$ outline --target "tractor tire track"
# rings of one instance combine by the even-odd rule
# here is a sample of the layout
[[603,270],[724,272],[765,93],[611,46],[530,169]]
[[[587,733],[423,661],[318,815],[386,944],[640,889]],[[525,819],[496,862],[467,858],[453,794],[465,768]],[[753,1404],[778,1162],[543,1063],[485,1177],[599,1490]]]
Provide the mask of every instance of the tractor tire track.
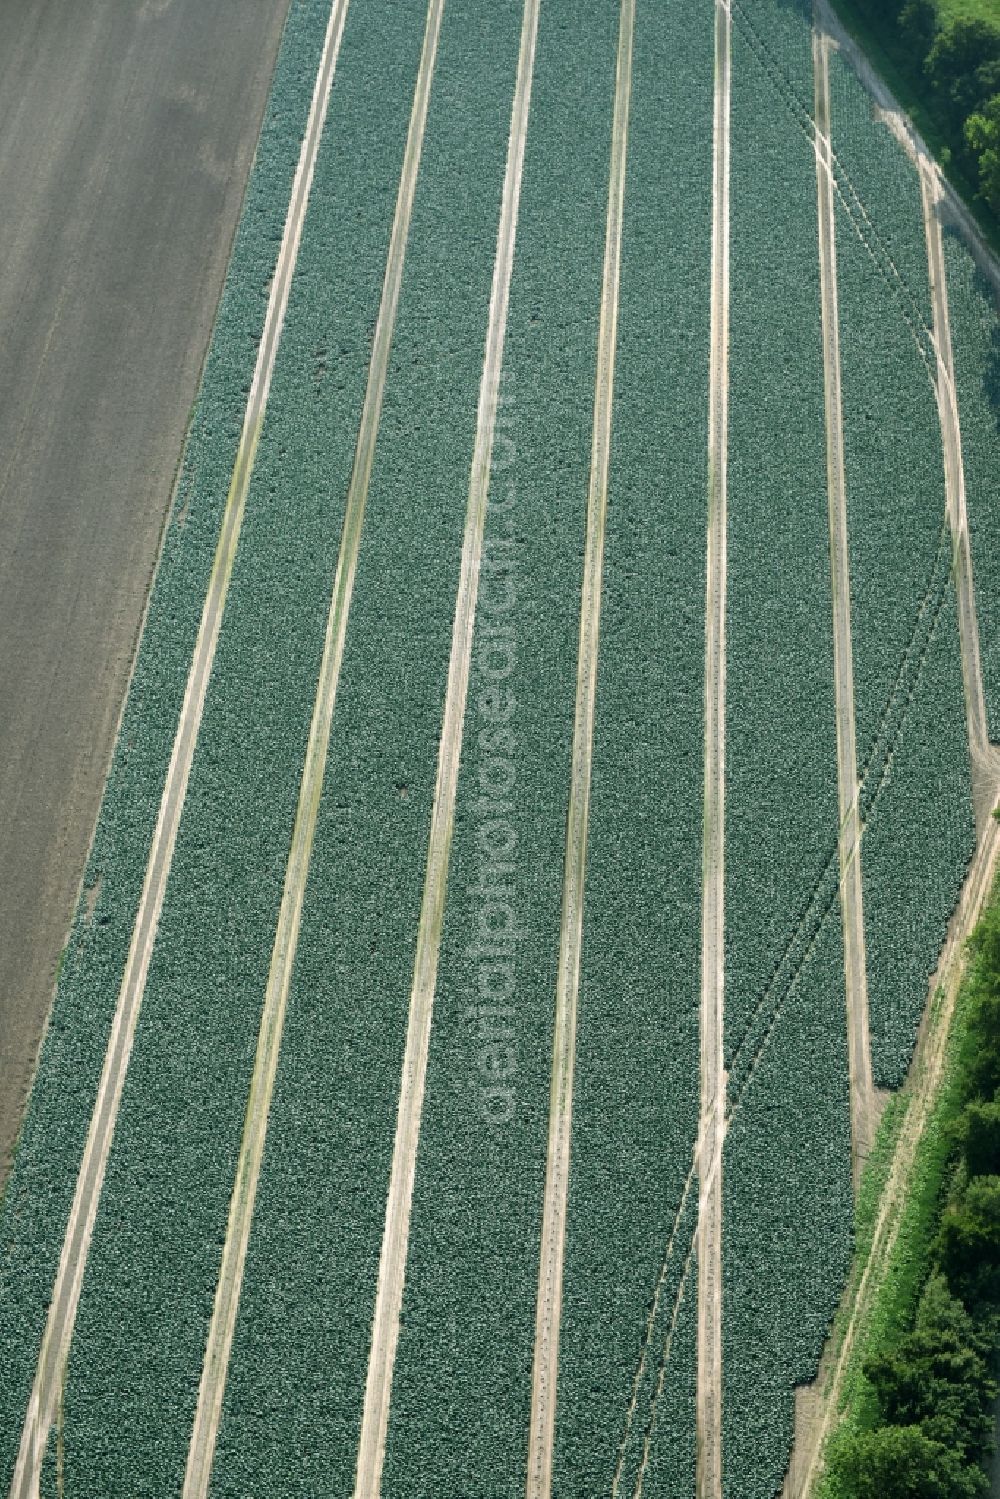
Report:
[[612,1499],[618,1499],[633,1428],[639,1404],[640,1393],[645,1377],[649,1353],[677,1237],[696,1173],[696,1159],[693,1160],[683,1185],[680,1201],[670,1228],[665,1251],[646,1322],[637,1366],[623,1428],[612,1486]]
[[700,1190],[696,1237],[698,1269],[697,1347],[696,1484],[698,1499],[722,1499],[722,1157],[727,1089],[724,1048],[725,731],[726,685],[728,391],[730,111],[732,18],[729,0],[716,0],[711,331],[709,414],[709,509],[706,592],[704,832],[700,1035],[701,1073],[701,1113],[696,1159]]
[[[827,155],[831,169],[834,193],[879,274],[889,287],[897,301],[932,383],[934,379],[934,335],[925,320],[917,297],[896,264],[864,201],[831,143],[827,140]],[[803,134],[815,151],[818,126],[807,105],[798,95],[791,79],[781,63],[770,51],[740,0],[732,0],[734,14],[749,47]],[[821,15],[828,16],[828,8],[821,3]]]
[[871,1053],[861,861],[850,590],[850,564],[842,413],[833,167],[830,134],[829,40],[815,18],[812,37],[815,85],[815,126],[822,326],[823,331],[834,662],[840,827],[838,840],[848,1038],[853,1174],[856,1186],[874,1134],[875,1106]]
[[11,1499],[37,1499],[41,1468],[49,1433],[55,1420],[99,1201],[176,841],[239,538],[256,450],[263,422],[349,0],[333,0],[290,200],[216,553],[159,810],[139,906],[57,1272],[10,1491]]
[[[846,1318],[836,1346],[827,1350],[817,1383],[810,1391],[814,1401],[807,1418],[800,1421],[783,1499],[813,1499],[813,1486],[822,1469],[822,1447],[839,1415],[842,1387],[857,1333],[876,1296],[897,1236],[919,1136],[933,1107],[944,1064],[952,1012],[964,969],[966,945],[1000,866],[1000,826],[992,821],[971,868],[931,989],[932,1000],[922,1025],[912,1066],[905,1088],[912,1098],[878,1216],[870,1250],[863,1266],[859,1266],[844,1296],[841,1311]],[[685,1262],[670,1309],[670,1326],[676,1321],[698,1229],[678,1240],[679,1211],[669,1246],[671,1255],[676,1241],[684,1245]],[[737,1115],[752,1077],[752,1072],[729,1106],[727,1122]],[[647,1347],[653,1333],[652,1318],[647,1331]]]
[[[759,998],[733,1056],[727,1080],[728,1101],[725,1108],[724,1133],[741,1108],[745,1096],[770,1043],[788,998],[793,994],[837,899],[839,886],[838,845],[833,844],[782,955]],[[921,606],[919,621],[926,624],[922,647],[915,657],[908,651],[883,716],[883,728],[891,719],[892,729],[880,757],[873,752],[863,770],[859,798],[869,812],[874,808],[890,767],[909,706],[921,678],[923,665],[936,632],[949,576],[945,570],[943,587],[929,589]],[[688,1267],[697,1227],[688,1239],[680,1233],[687,1200],[699,1169],[699,1141],[672,1221],[641,1344],[618,1456],[615,1481],[619,1489],[651,1346],[669,1277],[669,1268],[678,1245],[682,1245]],[[702,1200],[721,1171],[721,1154],[710,1161],[707,1174],[699,1189]],[[878,785],[871,797],[864,796],[868,780],[878,777]],[[673,1316],[684,1287],[680,1285],[670,1306]],[[893,721],[891,710],[899,698],[904,705]]]

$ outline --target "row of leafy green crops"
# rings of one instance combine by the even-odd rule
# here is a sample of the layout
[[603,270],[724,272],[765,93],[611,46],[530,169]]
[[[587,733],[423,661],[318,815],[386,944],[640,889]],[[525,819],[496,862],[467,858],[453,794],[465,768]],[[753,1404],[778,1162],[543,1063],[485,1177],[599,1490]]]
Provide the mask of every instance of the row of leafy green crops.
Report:
[[219,1266],[325,628],[423,29],[424,0],[394,6],[390,20],[378,0],[355,0],[348,13],[331,104],[320,152],[197,751],[92,1245],[64,1397],[66,1488],[83,1493],[177,1492],[181,1483]]
[[541,5],[534,75],[481,584],[410,1239],[406,1289],[390,1416],[383,1493],[396,1499],[513,1499],[524,1494],[563,864],[575,693],[577,646],[618,21],[616,5],[580,10],[563,0]]
[[292,0],[198,400],[194,410],[177,492],[84,881],[85,894],[73,925],[36,1080],[0,1215],[0,1346],[4,1351],[4,1376],[0,1384],[0,1489],[9,1483],[75,1180],[138,904],[145,866],[242,424],[242,418],[301,139],[305,126],[329,8],[328,0]]
[[837,50],[830,50],[830,86],[831,136],[834,153],[839,234],[846,234],[850,228],[865,244],[866,254],[879,269],[896,303],[896,314],[929,353],[932,314],[919,180],[916,168],[847,61]]
[[1000,292],[977,265],[957,232],[945,229],[945,256],[956,387],[960,418],[968,513],[980,638],[981,659],[990,737],[1000,742],[1000,468],[997,457],[1000,434]]
[[[464,527],[522,16],[520,0],[484,7],[452,0],[445,7],[404,275],[316,841],[211,1490],[215,1496],[349,1494],[353,1488]],[[387,1473],[382,1493],[436,1492],[416,1463],[398,1479]],[[450,1341],[471,1339],[470,1310],[446,1306],[440,1330]],[[470,1417],[449,1452],[452,1468],[479,1423]],[[441,1244],[439,1273],[447,1273],[451,1247]],[[491,1363],[485,1353],[476,1373],[488,1381]],[[502,1343],[501,1323],[492,1323],[491,1340]],[[421,1423],[432,1425],[430,1394]]]
[[731,1120],[723,1161],[723,1478],[726,1493],[745,1499],[769,1499],[780,1489],[792,1436],[795,1385],[813,1375],[849,1259],[851,1222],[850,1128],[842,935],[838,899],[838,797],[816,177],[812,142],[783,104],[768,59],[780,46],[781,70],[802,93],[812,87],[811,37],[807,8],[762,0],[752,7],[755,27],[770,38],[767,56],[735,12],[732,63],[731,285],[726,854],[726,1052]]
[[691,1176],[700,1102],[699,1043],[705,624],[714,18],[711,5],[688,9],[640,0],[636,13],[618,323],[618,341],[593,768],[557,1414],[556,1492],[609,1495],[620,1462],[621,1493],[631,1495],[642,1470],[644,1494],[663,1498],[694,1493],[697,1272],[691,1251],[698,1189]]
[[[851,591],[858,763],[863,769],[874,746],[931,577],[942,587],[948,568],[934,570],[945,523],[944,481],[939,426],[928,351],[919,346],[901,312],[893,287],[841,203],[836,213],[840,334],[851,556]],[[872,172],[887,159],[883,190],[896,196],[918,250],[924,247],[921,199],[917,174],[884,126],[865,119],[867,97],[851,68],[836,54],[830,64],[832,140],[838,150],[844,128],[854,137],[864,128],[873,145]],[[922,297],[929,283],[924,249]]]
[[[873,1067],[876,1084],[897,1087],[905,1074],[934,966],[972,849],[973,836],[963,687],[951,582],[951,543],[946,521],[940,426],[929,363],[900,307],[897,292],[843,210],[836,215],[844,437],[850,547],[852,621],[865,913]],[[831,73],[832,133],[837,145],[842,118],[858,120],[860,84],[837,57]],[[912,237],[923,246],[923,222],[916,172],[910,167],[907,193]],[[885,195],[901,190],[894,171],[884,180]],[[889,136],[884,125],[868,124],[875,143]],[[871,172],[883,158],[873,149]]]
[[769,1499],[780,1491],[791,1447],[794,1425],[793,1388],[815,1377],[820,1353],[847,1273],[851,1244],[852,1213],[847,1045],[844,1027],[843,942],[839,903],[834,898],[816,932],[808,956],[783,995],[777,1021],[735,1093],[724,1159],[723,1341],[724,1485],[727,1494]]
[[[931,308],[922,243],[913,236],[910,209],[914,185],[912,168],[887,127],[876,131],[871,127],[880,118],[875,104],[834,52],[841,79],[849,73],[854,88],[834,101],[832,107],[842,123],[834,147],[835,194],[867,240],[870,251],[890,281],[902,311],[924,338],[930,326]],[[812,20],[812,0],[791,0],[776,6],[768,0],[733,0],[733,23],[753,53],[772,90],[775,107],[782,109],[810,143],[814,137],[814,77],[802,65],[802,40]],[[831,78],[831,91],[837,93],[838,78]]]

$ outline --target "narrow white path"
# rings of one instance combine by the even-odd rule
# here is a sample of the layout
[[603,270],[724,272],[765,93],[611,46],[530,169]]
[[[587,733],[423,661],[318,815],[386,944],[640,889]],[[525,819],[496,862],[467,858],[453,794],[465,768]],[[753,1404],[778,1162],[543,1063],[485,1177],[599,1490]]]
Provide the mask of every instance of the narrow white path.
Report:
[[918,158],[933,315],[934,344],[937,358],[935,387],[942,437],[947,513],[951,529],[962,664],[977,830],[982,835],[995,804],[1000,776],[1000,753],[990,744],[981,664],[980,645],[967,512],[960,420],[955,380],[941,217],[945,193],[937,164],[921,150]]
[[552,1064],[547,1165],[543,1211],[526,1487],[527,1499],[546,1499],[551,1494],[566,1221],[570,1165],[576,1024],[582,940],[593,734],[598,664],[600,613],[612,419],[628,124],[630,109],[635,0],[621,0],[602,293],[598,339],[593,429],[580,624],[577,684],[567,827]]
[[419,924],[394,1144],[358,1452],[355,1499],[379,1499],[408,1250],[410,1217],[453,825],[495,427],[531,93],[540,0],[525,0],[484,358],[461,563],[424,886]]
[[709,436],[709,502],[706,579],[704,830],[700,1039],[701,1063],[701,1113],[698,1148],[699,1208],[696,1243],[698,1277],[696,1422],[698,1499],[722,1499],[722,1152],[725,1135],[727,1082],[724,1061],[724,941],[726,637],[729,288],[729,237],[731,17],[728,0],[715,0],[715,93],[713,135],[713,202]]
[[852,1137],[852,1163],[855,1186],[870,1149],[875,1125],[875,1100],[872,1073],[862,879],[851,613],[847,499],[843,439],[834,185],[830,135],[829,37],[822,28],[818,7],[813,30],[815,97],[815,144],[818,208],[819,259],[824,360],[829,515],[840,830],[839,835],[840,891],[844,947]]
[[240,533],[257,444],[264,417],[349,0],[333,1],[285,222],[231,484],[153,838],[139,906],[57,1272],[10,1492],[11,1499],[37,1499],[45,1447],[57,1410],[100,1196],[171,864]]
[[366,389],[344,517],[342,536],[289,856],[260,1025],[256,1055],[214,1307],[207,1342],[183,1490],[183,1499],[206,1499],[211,1476],[275,1078],[323,784],[371,473],[384,393],[445,0],[430,0]]

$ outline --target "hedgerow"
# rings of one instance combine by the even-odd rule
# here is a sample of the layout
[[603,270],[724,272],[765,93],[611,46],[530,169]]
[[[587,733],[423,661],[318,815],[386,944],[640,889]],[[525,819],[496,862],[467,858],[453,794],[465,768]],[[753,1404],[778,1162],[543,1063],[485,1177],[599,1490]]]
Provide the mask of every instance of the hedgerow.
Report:
[[84,895],[73,924],[40,1062],[0,1216],[0,1345],[4,1350],[4,1377],[0,1385],[0,1488],[9,1484],[77,1172],[138,903],[149,848],[242,423],[243,411],[320,50],[328,7],[319,0],[294,0],[288,17],[198,399],[192,415],[180,477],[84,881]]
[[[850,1142],[842,940],[837,899],[837,786],[832,624],[815,157],[793,116],[774,104],[773,80],[745,26],[734,25],[732,67],[731,291],[727,689],[726,1052],[732,1118],[723,1162],[723,1478],[726,1494],[768,1499],[780,1488],[791,1437],[794,1384],[813,1373],[848,1258],[850,1231]],[[783,36],[783,69],[803,87],[812,70],[809,27],[793,7],[759,4],[752,7],[758,28]]]
[[[841,210],[836,217],[844,442],[850,543],[852,626],[869,998],[874,1078],[880,1086],[898,1086],[906,1072],[927,989],[974,842],[963,692],[951,576],[951,541],[947,527],[940,425],[931,375],[892,290]],[[883,156],[874,150],[870,164],[873,186],[908,205],[912,239],[923,246],[923,221],[914,171],[906,196],[893,169],[876,178]],[[838,61],[833,75],[834,97],[845,105],[832,119],[833,145],[838,146],[843,117],[857,127],[855,92],[859,87]]]
[[[621,1453],[621,1494],[632,1494],[640,1464],[648,1462],[642,1493],[652,1496],[694,1493],[694,1313],[698,1270],[686,1262],[693,1235],[697,1187],[692,1185],[678,1223],[698,1128],[701,880],[703,829],[704,675],[712,149],[713,14],[639,0],[636,13],[603,593],[560,1359],[554,1486],[560,1495],[609,1494]],[[648,1316],[663,1271],[656,1316]]]
[[955,375],[958,402],[984,686],[991,740],[1000,741],[1000,467],[997,456],[1000,433],[1000,328],[997,293],[954,231],[945,229],[944,244]]

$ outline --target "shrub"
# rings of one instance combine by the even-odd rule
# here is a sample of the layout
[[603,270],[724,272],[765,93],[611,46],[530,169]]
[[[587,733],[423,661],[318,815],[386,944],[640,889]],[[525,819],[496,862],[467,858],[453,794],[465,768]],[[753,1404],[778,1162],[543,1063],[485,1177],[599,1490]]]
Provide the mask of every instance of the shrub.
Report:
[[988,98],[1000,88],[1000,28],[984,20],[956,18],[947,23],[936,35],[926,59],[925,70],[942,109],[953,129],[960,130],[967,117],[981,108]]
[[851,1499],[972,1499],[989,1491],[983,1471],[964,1464],[958,1456],[942,1444],[929,1438],[917,1426],[889,1427],[847,1438],[839,1449],[831,1465],[831,1474],[843,1494]]
[[988,1451],[992,1427],[992,1403],[996,1393],[995,1382],[988,1377],[984,1344],[963,1304],[950,1292],[945,1278],[938,1273],[929,1280],[919,1306],[915,1329],[894,1349],[876,1356],[865,1364],[865,1374],[875,1388],[883,1421],[894,1427],[919,1426],[929,1440],[940,1443],[969,1461],[979,1461]]

